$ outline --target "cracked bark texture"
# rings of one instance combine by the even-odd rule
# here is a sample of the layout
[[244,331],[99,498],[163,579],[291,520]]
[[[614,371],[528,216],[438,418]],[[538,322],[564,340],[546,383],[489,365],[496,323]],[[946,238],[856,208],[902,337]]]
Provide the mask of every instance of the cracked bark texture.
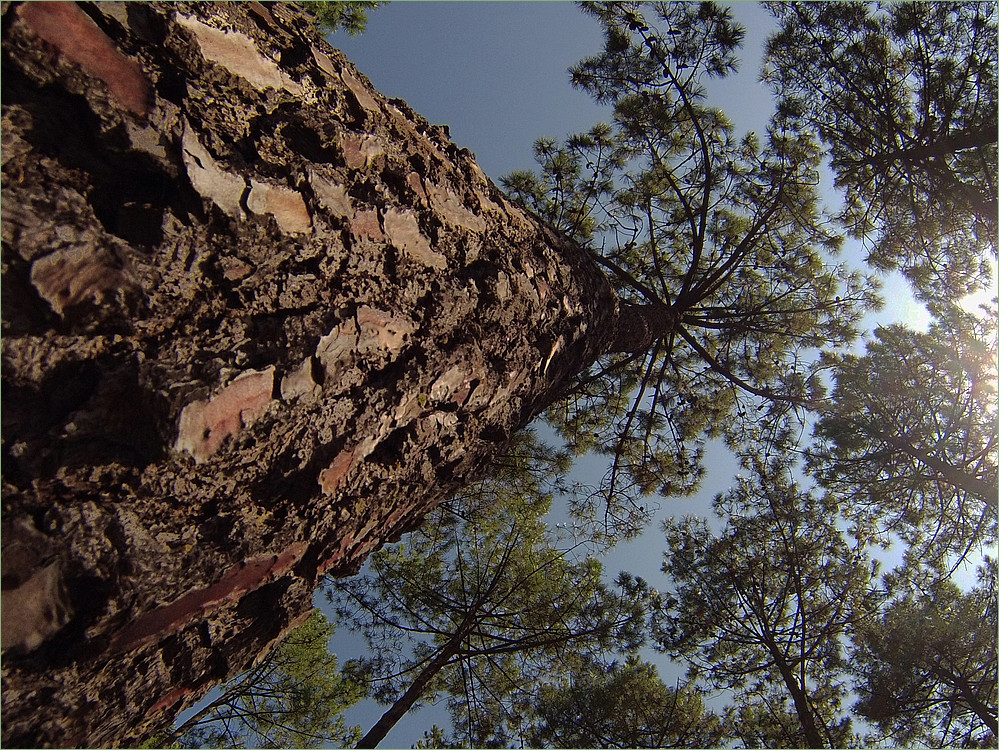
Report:
[[464,152],[399,100],[387,100],[289,4],[105,3],[3,3],[2,227],[3,741],[4,746],[134,746],[222,680],[244,669],[308,613],[322,575],[352,575],[371,551],[419,523],[425,513],[475,476],[509,436],[555,398],[569,378],[611,345],[618,302],[590,257],[505,199]]

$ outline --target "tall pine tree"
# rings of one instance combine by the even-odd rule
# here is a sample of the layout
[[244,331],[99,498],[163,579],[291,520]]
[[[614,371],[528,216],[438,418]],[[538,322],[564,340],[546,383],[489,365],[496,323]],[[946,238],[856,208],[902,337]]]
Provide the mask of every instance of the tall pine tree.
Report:
[[540,684],[530,710],[532,725],[528,735],[529,746],[559,748],[599,747],[604,748],[651,748],[716,747],[723,736],[722,725],[718,717],[706,709],[701,695],[689,686],[668,687],[661,679],[655,666],[633,656],[623,663],[615,662],[605,666],[591,661],[572,672],[566,681]]
[[768,42],[764,78],[778,97],[779,113],[790,127],[814,130],[828,146],[837,185],[847,193],[843,217],[855,235],[869,239],[869,262],[879,269],[902,269],[920,293],[948,301],[984,285],[990,277],[988,260],[997,258],[997,76],[997,5],[993,2],[903,2],[880,5],[862,2],[768,3],[781,28]]
[[375,748],[399,719],[421,703],[447,696],[457,742],[465,746],[504,743],[526,731],[521,718],[537,683],[551,679],[586,657],[595,658],[606,652],[629,652],[642,643],[646,608],[641,581],[628,580],[619,594],[603,584],[601,563],[591,558],[573,561],[544,524],[552,499],[545,492],[545,474],[551,470],[529,433],[522,433],[493,475],[435,511],[422,527],[397,546],[373,553],[366,571],[356,578],[331,581],[327,592],[341,620],[365,636],[371,654],[354,661],[353,667],[369,679],[375,697],[390,706],[356,746]]
[[716,689],[733,690],[737,708],[731,714],[741,724],[748,724],[754,712],[763,720],[752,729],[766,735],[765,744],[786,747],[843,747],[852,741],[851,723],[842,710],[847,696],[845,635],[853,625],[873,615],[878,598],[873,583],[874,571],[861,540],[849,541],[837,524],[836,509],[816,494],[804,491],[788,478],[786,466],[755,461],[752,476],[738,478],[735,488],[715,499],[714,510],[724,526],[715,534],[704,519],[689,517],[665,521],[667,547],[662,570],[672,579],[655,637],[664,653],[689,663],[688,675]]
[[517,172],[502,182],[512,195],[558,228],[589,247],[615,286],[632,338],[576,376],[567,394],[546,415],[577,452],[596,451],[612,458],[600,490],[609,526],[621,534],[633,532],[641,494],[682,495],[693,491],[703,473],[701,459],[705,439],[778,421],[789,413],[816,404],[823,392],[809,349],[849,344],[865,311],[878,305],[875,283],[834,260],[841,239],[819,208],[817,187],[820,151],[808,134],[773,127],[763,136],[736,137],[725,113],[704,103],[704,81],[733,72],[743,32],[726,10],[713,3],[585,3],[583,9],[598,19],[606,34],[604,51],[573,66],[572,83],[614,108],[614,122],[568,138],[562,146],[544,139],[535,146],[541,173]]

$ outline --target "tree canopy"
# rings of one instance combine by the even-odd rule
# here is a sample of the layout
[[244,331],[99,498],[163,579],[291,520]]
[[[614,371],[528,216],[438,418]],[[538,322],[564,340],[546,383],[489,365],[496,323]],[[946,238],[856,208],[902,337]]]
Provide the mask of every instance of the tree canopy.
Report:
[[850,668],[857,674],[858,712],[878,726],[882,736],[901,746],[929,746],[994,747],[997,739],[997,615],[996,568],[993,560],[980,571],[978,585],[966,592],[944,579],[919,592],[907,590],[892,601],[880,618],[863,622],[854,638],[856,646]]
[[814,130],[827,145],[837,185],[845,192],[846,202],[842,217],[856,236],[869,239],[868,263],[882,270],[901,269],[921,293],[937,299],[955,299],[988,283],[990,277],[988,260],[997,258],[997,73],[997,5],[993,2],[908,2],[879,4],[862,2],[784,3],[767,3],[781,27],[768,41],[763,77],[777,96],[780,118],[792,128]]
[[575,379],[566,398],[548,410],[547,417],[576,452],[595,451],[612,457],[610,468],[598,494],[606,504],[608,524],[621,536],[634,531],[636,498],[656,492],[666,496],[689,494],[699,485],[704,440],[754,430],[816,402],[823,394],[813,350],[847,345],[855,339],[862,315],[879,304],[877,283],[834,259],[842,238],[818,205],[820,148],[808,133],[774,126],[763,136],[736,137],[725,113],[704,103],[704,80],[732,73],[743,32],[726,10],[713,3],[585,3],[582,8],[600,21],[605,35],[604,51],[571,68],[573,84],[614,107],[614,122],[568,138],[562,146],[544,139],[535,146],[542,173],[518,172],[502,181],[512,196],[591,249],[610,276],[631,319],[630,339]]
[[808,448],[810,468],[821,484],[839,497],[844,513],[887,541],[891,533],[902,537],[922,562],[947,570],[996,541],[997,496],[996,303],[979,317],[952,305],[938,310],[940,315],[925,333],[894,325],[877,329],[863,356],[849,354],[835,357],[835,388],[829,403],[817,420],[814,443]]
[[309,0],[300,4],[314,14],[318,26],[327,33],[343,30],[352,36],[363,33],[366,29],[368,12],[386,4],[381,0]]
[[593,662],[573,671],[565,682],[541,684],[530,709],[532,725],[528,733],[528,742],[530,747],[572,748],[591,747],[616,748],[715,747],[722,737],[722,725],[718,717],[706,709],[701,694],[685,686],[668,687],[660,678],[655,666],[632,656],[623,663],[613,662],[606,666]]

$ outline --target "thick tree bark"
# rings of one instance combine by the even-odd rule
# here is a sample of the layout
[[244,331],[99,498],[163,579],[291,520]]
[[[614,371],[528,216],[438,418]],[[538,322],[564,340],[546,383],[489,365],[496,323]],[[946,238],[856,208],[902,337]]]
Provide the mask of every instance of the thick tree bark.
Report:
[[646,351],[652,347],[656,341],[666,337],[677,325],[676,314],[667,305],[638,305],[621,303],[619,315],[615,319],[611,351],[628,353]]
[[418,524],[425,513],[475,476],[512,433],[553,400],[572,376],[613,346],[618,303],[606,279],[586,253],[514,206],[483,175],[472,159],[400,101],[386,100],[290,6],[280,4],[3,3],[3,745],[129,746],[150,735],[219,681],[244,669],[311,611],[313,592],[323,574],[348,575],[379,545]]

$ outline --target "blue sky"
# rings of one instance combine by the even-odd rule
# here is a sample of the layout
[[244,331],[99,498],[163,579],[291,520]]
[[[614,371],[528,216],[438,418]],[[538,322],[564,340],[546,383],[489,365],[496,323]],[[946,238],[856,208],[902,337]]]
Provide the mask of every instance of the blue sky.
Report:
[[[569,85],[567,69],[584,57],[599,52],[603,43],[598,23],[569,2],[394,2],[369,14],[368,30],[357,38],[339,33],[330,38],[385,96],[399,97],[433,123],[449,125],[452,140],[474,153],[481,168],[495,181],[512,170],[533,167],[532,145],[541,136],[561,137],[610,118],[610,110]],[[716,89],[729,114],[740,128],[763,130],[772,107],[766,90],[755,81],[759,48],[771,18],[754,2],[734,3],[734,14],[747,28],[745,69],[754,72],[735,81],[722,82]]]

